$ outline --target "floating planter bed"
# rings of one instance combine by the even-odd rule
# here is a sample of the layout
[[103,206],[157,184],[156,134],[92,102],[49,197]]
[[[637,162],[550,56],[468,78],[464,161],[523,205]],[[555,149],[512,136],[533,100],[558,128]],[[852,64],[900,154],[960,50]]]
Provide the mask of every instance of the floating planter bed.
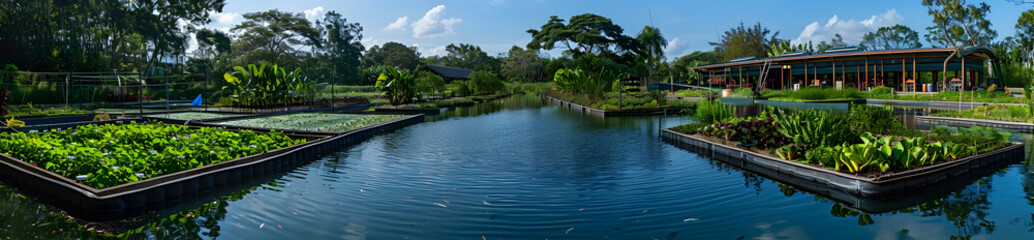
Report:
[[156,114],[150,114],[142,116],[145,120],[154,120],[166,123],[175,124],[183,124],[194,121],[219,121],[228,120],[236,118],[250,116],[246,114],[214,112],[198,112],[189,111],[185,112],[166,113]]
[[654,109],[632,110],[611,111],[598,109],[569,102],[548,96],[544,96],[551,104],[555,104],[560,106],[594,115],[606,117],[609,116],[627,116],[650,115],[660,115],[668,113],[678,112],[677,110],[669,112],[669,109]]
[[[60,116],[44,117],[22,118],[15,118],[18,120],[25,122],[25,126],[41,125],[45,125],[60,124],[69,123],[84,122],[93,121],[96,115],[94,114],[83,114],[81,115],[70,115]],[[6,124],[6,118],[4,121]]]
[[933,125],[944,125],[960,127],[979,126],[989,127],[997,129],[1008,130],[1029,133],[1034,132],[1034,124],[1014,122],[1001,121],[977,119],[943,117],[923,116],[916,116],[915,119],[917,123]]
[[252,129],[273,129],[290,132],[329,135],[336,135],[353,130],[388,122],[409,118],[411,115],[366,114],[310,113],[296,113],[294,114],[288,114],[247,118],[219,122],[213,123],[220,126],[229,126],[242,127]]
[[70,130],[34,133],[0,133],[0,179],[4,182],[67,211],[75,217],[94,221],[113,220],[167,207],[179,202],[267,172],[284,170],[309,161],[322,152],[339,150],[342,145],[357,143],[376,134],[397,129],[424,120],[422,115],[369,126],[336,136],[312,135],[271,131],[251,131],[244,129],[183,126],[162,124],[84,125]]
[[951,161],[946,161],[931,165],[905,171],[886,174],[875,177],[851,174],[802,163],[780,159],[735,146],[727,145],[662,128],[661,137],[681,148],[689,150],[744,170],[759,174],[767,178],[827,197],[866,212],[878,213],[885,212],[916,204],[956,189],[1012,163],[1024,159],[1024,144],[1014,143],[999,149]]

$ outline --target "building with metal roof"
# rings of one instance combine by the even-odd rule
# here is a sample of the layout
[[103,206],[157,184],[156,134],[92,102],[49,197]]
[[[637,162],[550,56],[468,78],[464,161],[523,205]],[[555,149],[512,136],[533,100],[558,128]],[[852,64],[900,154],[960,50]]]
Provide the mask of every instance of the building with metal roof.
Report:
[[434,65],[427,65],[420,70],[426,70],[431,72],[442,77],[446,82],[450,82],[454,80],[470,80],[469,75],[474,72],[474,70],[458,68],[444,66]]
[[[956,54],[954,48],[930,48],[872,51],[862,51],[857,48],[843,48],[831,49],[821,54],[812,54],[806,51],[786,53],[780,56],[761,59],[751,57],[735,59],[730,62],[696,67],[692,69],[702,75],[709,85],[728,88],[753,87],[757,84],[761,84],[767,89],[788,89],[798,83],[800,87],[821,86],[865,90],[878,86],[891,87],[899,91],[925,91],[938,91],[947,86],[945,90],[968,89],[984,84],[989,73],[985,68],[987,60],[997,62],[997,58],[992,50],[984,47],[972,47],[963,49]],[[947,73],[948,81],[942,81],[942,73]],[[762,77],[766,81],[757,81]]]

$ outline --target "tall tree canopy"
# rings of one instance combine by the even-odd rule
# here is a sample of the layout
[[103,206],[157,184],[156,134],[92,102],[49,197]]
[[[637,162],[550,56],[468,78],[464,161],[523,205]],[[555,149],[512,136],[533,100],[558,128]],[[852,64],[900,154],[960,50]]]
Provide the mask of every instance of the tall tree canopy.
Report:
[[771,45],[780,42],[778,38],[779,32],[772,33],[772,31],[761,25],[760,22],[748,28],[742,21],[738,27],[734,27],[729,30],[725,31],[718,42],[709,42],[710,45],[715,47],[714,51],[718,53],[722,62],[726,62],[730,60],[742,57],[753,57],[764,58],[771,49]]
[[1034,61],[1034,9],[1023,12],[1020,17],[1019,17],[1015,26],[1016,30],[1016,39],[1017,48],[1012,51],[1017,51],[1022,58],[1024,60],[1028,63]]
[[319,24],[322,45],[320,49],[321,56],[323,57],[329,66],[329,73],[333,79],[337,79],[353,81],[358,81],[359,77],[359,72],[360,60],[365,49],[361,42],[363,37],[362,33],[363,29],[359,23],[350,23],[341,15],[335,11],[331,11],[325,15],[323,22]]
[[255,49],[242,53],[237,62],[238,66],[267,60],[271,63],[292,66],[279,61],[285,56],[295,54],[299,48],[307,44],[317,48],[321,48],[319,30],[313,26],[301,13],[290,13],[277,10],[270,10],[262,12],[245,13],[243,16],[245,20],[231,29],[237,36],[237,45],[242,49]]
[[648,81],[653,83],[653,73],[654,67],[658,62],[662,62],[664,58],[664,48],[667,47],[667,41],[661,33],[659,29],[649,26],[645,26],[641,32],[636,37],[642,47],[643,56],[646,60],[648,71]]
[[881,27],[876,31],[865,34],[861,43],[867,50],[888,50],[899,49],[920,48],[922,45],[919,40],[918,32],[915,31],[908,27],[899,24],[891,27]]
[[720,57],[716,52],[710,51],[694,51],[692,53],[679,57],[672,61],[671,66],[671,74],[682,82],[686,83],[690,83],[695,80],[698,80],[698,76],[694,72],[689,69],[693,67],[720,63]]
[[538,56],[538,52],[534,50],[526,50],[514,45],[509,51],[506,57],[502,59],[501,72],[505,78],[515,78],[521,81],[527,81],[540,80],[543,76],[541,75],[543,68],[543,60]]
[[120,1],[30,1],[0,0],[0,57],[1,62],[18,65],[22,69],[37,71],[110,71],[114,68],[125,69],[141,69],[158,64],[168,64],[159,60],[184,55],[189,32],[209,21],[210,12],[221,12],[225,4],[224,0],[190,0],[180,1],[158,0]]
[[604,57],[610,58],[625,54],[632,53],[640,54],[641,47],[638,40],[623,34],[623,29],[607,18],[597,15],[588,13],[572,17],[566,25],[565,20],[555,16],[551,16],[549,21],[538,30],[532,29],[526,31],[532,35],[532,41],[527,45],[527,49],[540,50],[538,49],[552,50],[560,43],[576,58],[586,54],[593,54]]
[[458,45],[452,44],[446,46],[447,55],[442,57],[433,58],[429,58],[429,63],[439,65],[469,69],[477,71],[482,71],[499,72],[501,61],[498,59],[489,55],[478,46],[463,43]]
[[952,46],[957,47],[990,45],[997,36],[997,32],[991,28],[991,22],[986,18],[990,11],[990,6],[982,2],[976,5],[970,4],[966,4],[966,0],[923,0],[922,4],[928,8],[928,12],[933,18],[933,22],[935,26],[927,37],[937,47],[945,46],[943,47]]
[[205,28],[197,31],[195,37],[198,43],[197,55],[199,55],[208,58],[213,57],[218,54],[227,53],[230,51],[232,40],[230,36],[220,31]]
[[397,42],[389,42],[379,46],[374,46],[369,49],[363,57],[362,61],[362,65],[368,67],[383,65],[397,68],[401,70],[414,70],[420,63],[420,57],[416,47],[409,47]]

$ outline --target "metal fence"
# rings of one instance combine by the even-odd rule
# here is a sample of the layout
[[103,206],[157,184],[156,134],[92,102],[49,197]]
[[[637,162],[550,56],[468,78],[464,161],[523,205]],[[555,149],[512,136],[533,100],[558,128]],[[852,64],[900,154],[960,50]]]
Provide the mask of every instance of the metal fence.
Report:
[[102,72],[43,72],[5,71],[0,73],[0,88],[7,91],[7,107],[11,112],[22,111],[44,111],[55,108],[70,109],[95,110],[99,112],[122,113],[136,113],[141,114],[151,111],[169,111],[189,108],[191,104],[199,95],[203,98],[200,106],[209,106],[218,89],[204,74],[181,74],[150,76],[137,73]]

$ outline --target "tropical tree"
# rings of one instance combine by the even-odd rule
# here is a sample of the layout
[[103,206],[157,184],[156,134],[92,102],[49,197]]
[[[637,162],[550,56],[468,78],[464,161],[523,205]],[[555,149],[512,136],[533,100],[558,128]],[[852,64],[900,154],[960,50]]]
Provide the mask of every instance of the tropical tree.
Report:
[[667,41],[661,33],[659,29],[649,26],[645,26],[642,31],[638,34],[636,38],[640,43],[643,48],[642,51],[644,54],[643,56],[646,60],[648,72],[648,82],[653,82],[653,75],[654,65],[664,60],[664,50],[667,46]]
[[363,57],[360,64],[365,67],[371,67],[380,65],[392,67],[396,69],[409,70],[414,70],[420,63],[420,57],[416,47],[409,47],[397,42],[389,42],[379,46],[374,46],[369,49]]
[[[985,3],[981,3],[978,5],[967,5],[964,0],[923,0],[922,4],[928,8],[928,12],[933,18],[933,22],[938,30],[939,35],[943,35],[943,37],[930,37],[935,33],[927,34],[927,40],[940,40],[939,44],[946,46],[951,46],[956,49],[945,60],[942,64],[946,67],[950,59],[956,56],[959,49],[967,45],[971,46],[988,45],[998,35],[991,27],[991,23],[985,18],[990,11],[990,6]],[[942,72],[942,81],[947,81],[947,72]]]
[[312,99],[315,92],[315,83],[301,75],[301,68],[297,68],[291,73],[275,64],[268,68],[266,63],[257,66],[250,63],[247,68],[239,66],[232,67],[236,72],[223,74],[227,85],[222,89],[231,91],[234,102],[243,106],[266,106],[297,102]]
[[195,38],[198,43],[198,48],[195,53],[200,57],[211,58],[215,56],[215,55],[229,53],[232,41],[232,39],[227,34],[220,31],[206,28],[197,30]]
[[773,57],[780,56],[784,54],[802,51],[813,51],[810,41],[808,44],[798,44],[794,45],[788,40],[782,40],[777,44],[773,44],[768,54],[769,57]]
[[1016,30],[1016,37],[1017,49],[1012,50],[1019,52],[1018,57],[1029,66],[1031,62],[1034,62],[1034,9],[1023,12],[1020,17],[1019,17],[1015,26]]
[[933,22],[941,35],[945,38],[937,38],[942,46],[953,46],[957,48],[965,46],[974,46],[989,45],[997,36],[997,32],[991,28],[992,23],[986,18],[990,11],[990,6],[986,3],[981,3],[977,5],[967,4],[965,0],[923,0],[922,4],[928,8],[928,12],[933,18]]
[[844,41],[842,36],[838,33],[832,37],[830,42],[822,41],[818,44],[816,45],[817,53],[823,53],[829,49],[845,47],[849,46]]
[[513,80],[515,78],[521,81],[531,81],[536,80],[541,76],[540,74],[543,70],[543,60],[538,55],[536,50],[526,50],[514,45],[509,51],[506,57],[502,59],[501,72],[503,76]]
[[335,11],[331,11],[326,14],[322,23],[318,23],[321,36],[322,48],[319,49],[322,57],[321,61],[325,61],[329,66],[329,73],[333,79],[342,79],[350,81],[355,84],[359,84],[359,69],[362,53],[365,49],[361,42],[363,37],[362,33],[363,29],[359,23],[350,23],[341,15]]
[[404,70],[400,71],[393,67],[386,67],[377,80],[375,87],[381,90],[384,94],[388,96],[391,104],[396,105],[409,102],[417,96],[418,87],[413,75]]
[[861,44],[864,48],[871,50],[887,50],[900,49],[919,48],[923,45],[919,41],[918,33],[910,28],[899,24],[891,27],[880,27],[877,31],[868,33],[864,35]]
[[499,72],[502,61],[494,57],[490,56],[478,46],[470,44],[449,44],[446,48],[447,56],[427,58],[427,62],[431,64],[470,69],[477,71],[484,71]]
[[550,50],[556,48],[558,43],[563,45],[572,56],[576,58],[586,54],[593,54],[607,58],[614,58],[620,55],[630,53],[642,54],[638,51],[641,49],[639,41],[623,34],[623,29],[607,18],[593,14],[582,14],[571,18],[569,23],[565,24],[565,20],[555,16],[551,16],[549,21],[539,29],[531,29],[526,31],[532,35],[532,41],[527,45],[528,49],[537,50],[541,49]]
[[719,62],[719,57],[716,52],[708,51],[695,51],[691,53],[677,58],[671,63],[672,67],[672,75],[685,82],[686,83],[692,83],[695,81],[700,79],[698,74],[691,68],[704,65],[715,64]]
[[301,46],[312,45],[318,48],[322,46],[319,31],[300,13],[290,13],[277,10],[269,10],[262,12],[245,13],[243,22],[233,27],[231,31],[237,34],[237,43],[240,49],[246,49],[250,50],[241,54],[236,62],[249,61],[281,62],[284,57],[296,54]]
[[715,47],[714,51],[718,53],[722,62],[726,62],[730,60],[742,57],[753,57],[764,58],[771,49],[771,45],[782,41],[778,38],[779,32],[772,33],[772,31],[761,25],[760,22],[750,27],[741,22],[738,27],[734,27],[724,32],[718,42],[709,42],[710,45]]

